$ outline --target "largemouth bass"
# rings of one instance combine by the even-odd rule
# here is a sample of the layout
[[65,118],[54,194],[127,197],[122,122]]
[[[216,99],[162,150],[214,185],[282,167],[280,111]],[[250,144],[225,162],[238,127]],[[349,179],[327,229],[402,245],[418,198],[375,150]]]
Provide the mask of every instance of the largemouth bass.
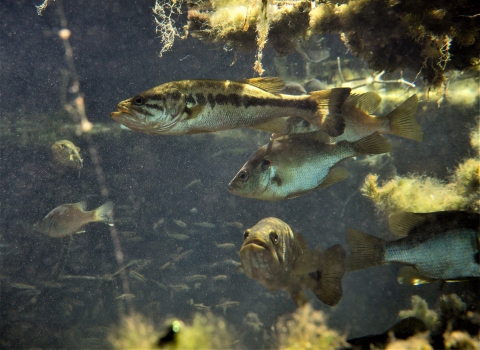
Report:
[[303,305],[309,301],[302,290],[309,289],[324,303],[331,306],[337,305],[343,295],[341,282],[345,271],[344,267],[345,251],[341,245],[335,245],[322,253],[320,248],[309,250],[305,239],[299,234],[294,234],[289,225],[279,219],[271,217],[262,220],[253,227],[245,231],[243,244],[240,253],[243,269],[249,278],[256,280],[272,292],[281,289],[286,290],[298,306]]
[[402,231],[408,235],[398,240],[388,241],[351,229],[347,230],[347,244],[351,252],[347,262],[347,271],[353,271],[363,269],[373,266],[394,262],[406,265],[399,270],[397,279],[400,284],[415,285],[432,282],[438,280],[453,281],[471,277],[480,277],[479,247],[480,243],[480,214],[472,212],[452,211],[424,213],[400,213],[392,215],[390,219],[390,224],[394,231]]
[[[380,96],[373,92],[368,92],[360,95],[356,94],[350,95],[346,100],[341,109],[345,122],[345,128],[344,133],[336,137],[331,137],[330,142],[333,143],[345,140],[352,142],[356,141],[371,134],[376,131],[382,134],[391,134],[421,142],[423,139],[423,131],[415,119],[415,115],[418,105],[418,99],[417,95],[413,95],[386,116],[375,116],[371,115],[377,108],[381,100]],[[285,122],[287,125],[288,134],[307,133],[320,130],[317,126],[304,119],[297,117],[290,117]],[[273,132],[278,129],[274,126],[266,130]],[[280,125],[280,120],[275,124]]]
[[[343,133],[344,121],[341,112],[341,106],[350,93],[350,88],[339,88],[313,92],[304,96],[295,96],[280,94],[285,84],[280,78],[253,78],[239,81],[219,80],[188,80],[169,82],[148,90],[121,102],[117,106],[118,112],[111,113],[111,117],[130,129],[151,135],[181,135],[210,132],[245,127],[264,129],[265,122],[271,127],[274,119],[293,115],[306,119],[330,136],[337,136]],[[273,128],[278,133],[278,126]],[[286,125],[283,120],[280,125]]]
[[86,202],[82,201],[77,203],[64,204],[57,207],[48,213],[42,221],[34,225],[35,230],[52,237],[62,237],[85,232],[84,226],[91,222],[102,222],[112,226],[109,215],[113,208],[113,202],[107,202],[93,211],[86,211]]
[[76,147],[71,141],[67,140],[62,140],[54,143],[51,147],[54,159],[59,163],[65,166],[71,167],[80,170],[83,165],[83,160],[80,154],[80,148]]
[[317,133],[296,135],[275,139],[257,150],[244,165],[230,183],[228,189],[230,193],[244,197],[265,200],[280,200],[294,198],[315,190],[327,187],[348,177],[347,170],[341,167],[335,167],[338,163],[347,158],[359,155],[378,154],[389,152],[392,146],[377,132],[369,136],[353,143],[346,141],[342,141],[336,144],[329,144],[317,139]]

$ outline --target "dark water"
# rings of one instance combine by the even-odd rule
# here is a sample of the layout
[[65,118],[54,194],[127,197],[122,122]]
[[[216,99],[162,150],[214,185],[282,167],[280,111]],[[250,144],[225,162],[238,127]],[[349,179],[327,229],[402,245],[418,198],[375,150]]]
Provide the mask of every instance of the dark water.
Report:
[[[119,270],[111,234],[106,224],[89,224],[83,234],[63,239],[55,239],[33,231],[31,226],[58,205],[86,200],[91,210],[103,203],[94,162],[88,150],[91,146],[98,152],[110,200],[115,203],[115,220],[125,264],[135,261],[126,270],[134,309],[159,323],[171,315],[187,320],[195,311],[189,300],[211,306],[214,314],[223,315],[223,310],[214,306],[225,301],[238,301],[239,305],[226,311],[224,318],[240,331],[247,312],[255,311],[268,331],[280,315],[295,311],[295,305],[285,292],[270,293],[258,283],[247,278],[228,259],[238,261],[243,229],[250,227],[264,217],[273,216],[280,218],[306,237],[311,247],[319,245],[325,249],[337,243],[345,244],[345,228],[352,227],[381,237],[387,230],[386,220],[358,190],[369,172],[379,173],[382,179],[413,173],[422,173],[445,179],[460,161],[470,155],[468,134],[478,112],[477,106],[453,104],[445,100],[438,109],[435,101],[422,94],[417,119],[426,133],[423,144],[390,136],[393,150],[385,164],[369,166],[349,160],[344,163],[351,177],[342,183],[289,201],[265,202],[233,196],[226,191],[227,184],[253,151],[268,141],[269,135],[251,130],[237,130],[215,134],[178,137],[150,136],[121,129],[109,116],[118,102],[139,92],[167,81],[193,78],[240,79],[253,76],[254,54],[237,53],[237,62],[232,67],[233,53],[222,50],[222,45],[206,45],[191,37],[176,43],[172,51],[159,58],[160,43],[155,34],[151,1],[63,1],[64,11],[72,34],[70,41],[89,121],[107,126],[107,130],[89,136],[75,135],[73,121],[62,105],[62,71],[68,70],[62,43],[56,33],[61,28],[55,2],[39,17],[32,1],[7,1],[0,5],[1,104],[1,211],[0,346],[7,348],[83,348],[82,340],[92,338],[105,339],[105,332],[97,330],[116,323],[125,306],[117,297],[124,293],[119,273],[112,279],[101,279]],[[478,283],[447,285],[434,284],[412,287],[396,284],[396,266],[383,266],[345,275],[343,282],[344,296],[337,307],[328,307],[310,295],[314,308],[326,311],[330,326],[352,337],[382,332],[398,320],[398,310],[409,309],[411,295],[419,295],[433,305],[441,294],[456,292],[469,303],[478,302]],[[70,138],[82,151],[84,166],[80,175],[74,170],[53,163],[50,147],[56,140]],[[367,64],[349,55],[339,38],[328,37],[332,59],[339,56],[354,63],[358,69],[367,69]],[[274,52],[266,50],[264,62],[268,75],[274,75]],[[198,274],[207,275],[197,287],[184,277]],[[98,279],[62,279],[54,273],[60,270],[60,276],[92,276]],[[303,78],[303,65],[294,64],[291,72]],[[170,237],[166,233],[187,234],[189,238],[181,241]],[[218,249],[217,243],[235,243],[234,249]],[[14,288],[15,282],[34,286],[35,290]],[[212,281],[211,276],[227,274],[227,281]],[[177,291],[171,286],[187,284],[188,290]],[[146,282],[133,277],[132,269],[144,276]],[[213,223],[213,228],[194,225],[201,222]],[[179,227],[173,220],[182,220],[187,227]],[[190,250],[191,254],[177,261],[179,255]],[[227,225],[233,222],[239,222],[243,228]],[[415,72],[405,72],[406,77],[414,78]],[[251,346],[270,346],[260,341]],[[293,62],[301,60],[300,55],[293,55]],[[199,182],[185,189],[194,179]]]

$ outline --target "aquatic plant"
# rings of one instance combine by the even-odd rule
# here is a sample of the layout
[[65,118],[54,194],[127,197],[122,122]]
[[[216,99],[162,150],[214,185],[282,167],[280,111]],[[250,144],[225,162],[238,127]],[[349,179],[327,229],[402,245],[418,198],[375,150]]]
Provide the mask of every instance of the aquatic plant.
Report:
[[385,350],[396,350],[400,349],[407,350],[433,350],[433,348],[430,344],[428,340],[428,334],[418,334],[405,340],[396,339],[387,344]]
[[413,295],[411,298],[412,309],[408,310],[402,310],[398,313],[400,318],[416,317],[424,322],[428,329],[432,331],[438,328],[440,324],[439,320],[439,316],[437,312],[429,309],[426,301],[419,296]]
[[448,210],[461,210],[480,211],[480,177],[479,140],[478,126],[471,134],[471,144],[478,156],[466,160],[457,167],[448,182],[422,175],[411,175],[404,177],[397,176],[379,186],[378,181],[378,175],[372,174],[368,175],[360,192],[374,202],[378,210],[390,212],[398,210],[416,212],[430,212]]
[[309,303],[299,308],[292,314],[281,317],[278,321],[276,327],[278,338],[278,349],[336,349],[349,346],[345,339],[345,335],[340,335],[337,331],[329,328],[326,323],[326,318],[323,312],[319,310],[314,310]]
[[480,334],[473,337],[466,332],[460,331],[453,331],[451,332],[447,332],[443,333],[445,349],[455,349],[459,350],[463,349],[474,350],[480,350]]
[[134,315],[122,317],[118,326],[112,328],[107,338],[109,342],[114,349],[151,349],[155,348],[156,343],[158,340],[160,332],[155,327],[153,323],[140,314],[132,314]]

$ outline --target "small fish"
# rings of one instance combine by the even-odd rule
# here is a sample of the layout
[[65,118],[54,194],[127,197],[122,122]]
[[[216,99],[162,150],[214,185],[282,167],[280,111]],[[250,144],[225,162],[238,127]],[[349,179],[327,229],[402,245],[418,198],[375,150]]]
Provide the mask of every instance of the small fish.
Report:
[[81,202],[61,205],[49,212],[41,222],[37,223],[33,226],[35,230],[52,237],[63,237],[78,233],[85,233],[84,226],[91,222],[102,222],[107,224],[113,226],[109,215],[113,209],[113,202],[107,202],[93,211],[86,211],[86,201]]
[[154,231],[156,228],[164,223],[164,218],[161,218],[155,222],[153,226]]
[[34,290],[37,288],[34,286],[21,283],[11,283],[10,286],[17,289]]
[[205,275],[201,275],[197,274],[199,275],[193,275],[185,277],[185,280],[188,282],[203,280],[204,280],[208,277]]
[[241,230],[243,229],[243,224],[239,222],[235,221],[236,222],[227,222],[226,221],[225,226],[233,227],[237,228]]
[[194,307],[198,310],[210,310],[210,306],[207,306],[202,303],[198,303],[200,304],[193,304]]
[[188,250],[184,252],[183,253],[176,256],[173,260],[176,262],[181,261],[179,260],[183,259],[188,256],[192,253],[193,253],[193,250]]
[[191,237],[185,234],[169,233],[167,233],[167,236],[174,239],[181,240],[185,240],[190,238]]
[[342,280],[345,270],[344,266],[345,252],[341,245],[336,245],[330,248],[323,253],[320,248],[309,250],[305,239],[299,234],[294,234],[289,225],[279,219],[270,217],[262,220],[253,227],[245,231],[243,244],[240,253],[243,269],[248,277],[258,281],[270,291],[273,292],[279,289],[283,289],[287,291],[298,306],[304,305],[308,300],[303,290],[310,289],[323,302],[328,305],[333,306],[339,302],[342,296]]
[[369,136],[353,143],[347,141],[343,141],[336,144],[329,144],[317,139],[318,134],[314,133],[277,138],[257,150],[244,165],[230,183],[228,189],[230,193],[238,196],[263,200],[280,200],[294,198],[305,194],[317,189],[321,189],[348,178],[347,169],[335,166],[340,162],[350,157],[361,155],[385,153],[391,151],[391,144],[377,132]]
[[213,276],[212,279],[214,281],[225,280],[229,277],[226,275],[215,275],[217,276]]
[[216,247],[219,248],[223,248],[227,249],[234,248],[235,246],[235,244],[231,243],[224,243],[220,244],[216,244]]
[[130,270],[132,271],[129,271],[129,276],[134,278],[142,282],[146,282],[147,280],[143,275],[134,270]]
[[186,228],[187,226],[188,225],[184,222],[180,220],[173,219],[174,223],[178,226],[182,228]]
[[197,179],[192,181],[183,188],[186,189],[187,189],[197,184],[201,183],[201,180],[199,179]]
[[222,308],[224,312],[224,314],[226,313],[226,309],[232,307],[238,306],[241,303],[237,301],[227,301],[216,305],[217,308]]
[[480,214],[472,212],[452,211],[421,213],[397,213],[392,215],[389,220],[391,230],[398,235],[407,237],[392,241],[388,241],[351,229],[347,229],[347,244],[352,254],[347,259],[347,271],[354,271],[392,262],[407,265],[400,268],[396,279],[399,283],[407,285],[416,285],[433,282],[439,280],[449,282],[458,281],[470,277],[480,277],[479,247],[480,243]]
[[[371,115],[377,108],[381,100],[380,96],[374,92],[368,92],[359,95],[355,94],[348,97],[342,107],[342,114],[345,120],[345,129],[343,134],[339,136],[330,138],[331,143],[339,142],[344,140],[352,142],[356,141],[371,134],[376,131],[382,134],[391,134],[421,142],[423,139],[423,131],[415,119],[415,115],[418,105],[418,99],[417,95],[413,95],[386,116],[375,116]],[[305,133],[319,131],[318,127],[299,117],[292,117],[287,120],[288,128],[288,134]]]
[[428,330],[424,322],[415,317],[410,317],[400,321],[392,327],[383,333],[375,335],[369,335],[348,340],[347,341],[352,347],[354,349],[385,349],[387,344],[391,341],[392,334],[395,339],[407,339],[419,333],[427,332]]
[[80,148],[76,147],[71,141],[66,140],[62,140],[54,143],[52,147],[51,147],[53,154],[54,159],[59,163],[65,166],[71,167],[80,170],[83,166],[83,160],[80,155]]
[[350,88],[339,88],[312,92],[308,95],[296,96],[280,94],[285,85],[280,78],[264,77],[237,81],[221,80],[186,80],[169,82],[143,92],[119,103],[117,107],[118,112],[110,113],[113,119],[131,129],[151,135],[181,135],[210,132],[245,127],[257,128],[266,123],[272,123],[275,119],[295,115],[310,121],[331,136],[337,136],[343,133],[344,121],[341,112],[341,106],[350,93]]
[[126,293],[127,294],[123,294],[115,298],[117,299],[130,300],[136,297],[135,296],[134,294],[130,294]]
[[194,223],[194,225],[199,226],[205,228],[215,228],[216,226],[217,225],[207,222],[197,222],[199,223]]
[[172,264],[171,262],[167,262],[159,268],[162,270],[168,267]]
[[189,290],[189,289],[188,285],[184,284],[180,284],[174,285],[170,284],[169,286],[175,291],[177,291],[177,292]]

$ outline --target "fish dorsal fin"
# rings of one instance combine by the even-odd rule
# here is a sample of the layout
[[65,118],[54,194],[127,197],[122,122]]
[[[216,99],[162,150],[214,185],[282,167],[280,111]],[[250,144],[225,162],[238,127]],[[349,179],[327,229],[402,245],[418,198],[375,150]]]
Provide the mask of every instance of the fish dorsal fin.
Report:
[[80,201],[82,202],[75,203],[74,206],[75,206],[80,209],[80,210],[85,211],[87,206],[86,201]]
[[389,218],[389,223],[390,231],[395,235],[403,237],[407,236],[412,229],[420,224],[425,221],[429,217],[426,215],[409,212],[398,212],[393,214]]
[[255,78],[245,79],[237,81],[239,82],[251,85],[270,93],[275,94],[280,94],[283,89],[284,89],[285,85],[284,81],[282,79],[275,77],[259,77]]
[[424,322],[416,317],[409,317],[402,320],[389,329],[386,333],[392,332],[396,338],[401,339],[406,339],[418,333],[422,333],[428,330]]
[[381,101],[381,97],[377,93],[373,92],[367,92],[362,94],[356,94],[349,96],[346,100],[344,104],[344,109],[350,109],[354,107],[358,108],[371,115],[378,107]]
[[435,282],[438,280],[423,275],[415,268],[411,266],[404,266],[399,269],[397,275],[397,279],[398,283],[405,285],[416,285],[425,284]]
[[329,170],[329,172],[321,184],[316,188],[321,189],[322,189],[348,178],[348,172],[345,168],[341,167],[335,167]]

